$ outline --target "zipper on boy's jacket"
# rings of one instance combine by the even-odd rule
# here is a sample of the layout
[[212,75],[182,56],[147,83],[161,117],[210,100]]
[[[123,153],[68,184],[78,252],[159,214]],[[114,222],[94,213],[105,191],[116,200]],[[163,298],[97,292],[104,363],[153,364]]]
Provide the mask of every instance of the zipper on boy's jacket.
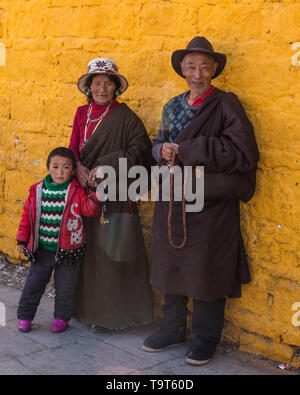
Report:
[[33,224],[32,216],[32,212],[31,208],[32,210],[31,203],[30,205],[29,211],[30,217],[31,228],[32,244],[32,254],[34,251],[34,239]]
[[[75,191],[76,187],[77,186],[74,186],[73,191],[72,191],[70,196],[68,200],[67,200],[65,205],[63,211],[62,217],[59,230],[58,241],[58,248],[59,250],[60,243],[60,239],[61,229],[62,225],[65,212],[66,208],[72,197]],[[55,262],[57,258],[58,249],[55,256]]]

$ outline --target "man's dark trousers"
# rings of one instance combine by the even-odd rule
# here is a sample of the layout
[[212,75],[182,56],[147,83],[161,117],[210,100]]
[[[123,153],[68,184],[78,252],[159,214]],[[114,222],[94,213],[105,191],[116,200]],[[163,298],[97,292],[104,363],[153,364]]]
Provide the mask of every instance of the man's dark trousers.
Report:
[[[203,340],[207,339],[212,341],[219,342],[224,322],[224,312],[226,299],[225,297],[209,301],[201,301],[193,298],[192,330],[196,335],[200,336]],[[165,294],[165,302],[163,309],[164,316],[162,320],[161,327],[163,329],[180,329],[186,327],[187,307],[188,297],[175,295]]]

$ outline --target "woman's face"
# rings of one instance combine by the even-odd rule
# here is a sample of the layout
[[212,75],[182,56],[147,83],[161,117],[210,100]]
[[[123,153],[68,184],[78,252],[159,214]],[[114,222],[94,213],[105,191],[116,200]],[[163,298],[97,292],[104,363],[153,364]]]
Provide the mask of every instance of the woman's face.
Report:
[[96,104],[103,105],[110,103],[113,99],[116,88],[116,86],[114,82],[109,79],[107,75],[103,74],[99,74],[93,78],[90,88],[91,93],[94,101]]

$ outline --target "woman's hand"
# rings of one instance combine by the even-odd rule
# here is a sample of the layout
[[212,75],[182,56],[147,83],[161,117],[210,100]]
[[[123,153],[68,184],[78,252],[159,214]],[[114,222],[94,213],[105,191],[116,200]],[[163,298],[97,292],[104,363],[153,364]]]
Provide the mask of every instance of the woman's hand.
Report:
[[84,166],[80,163],[77,163],[76,172],[76,176],[79,182],[82,187],[85,187],[87,182],[89,178],[89,170]]
[[99,182],[104,179],[104,176],[103,171],[101,166],[98,166],[96,167],[90,171],[88,181],[90,187],[95,188],[96,188]]
[[171,160],[174,154],[178,154],[178,151],[179,145],[175,143],[164,143],[162,147],[162,157],[166,160],[168,161]]

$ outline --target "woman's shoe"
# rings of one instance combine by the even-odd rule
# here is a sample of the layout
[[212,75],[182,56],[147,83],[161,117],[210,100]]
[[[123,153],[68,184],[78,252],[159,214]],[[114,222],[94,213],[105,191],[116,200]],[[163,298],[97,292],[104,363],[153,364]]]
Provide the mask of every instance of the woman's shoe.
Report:
[[178,329],[161,329],[156,332],[145,339],[142,348],[144,351],[151,352],[157,352],[162,351],[170,347],[174,346],[179,345],[185,341],[186,337],[186,327]]
[[31,320],[19,320],[18,329],[21,332],[25,333],[31,331]]
[[58,333],[62,332],[67,329],[68,325],[68,322],[63,320],[57,319],[55,319],[51,327],[50,331],[54,333]]

